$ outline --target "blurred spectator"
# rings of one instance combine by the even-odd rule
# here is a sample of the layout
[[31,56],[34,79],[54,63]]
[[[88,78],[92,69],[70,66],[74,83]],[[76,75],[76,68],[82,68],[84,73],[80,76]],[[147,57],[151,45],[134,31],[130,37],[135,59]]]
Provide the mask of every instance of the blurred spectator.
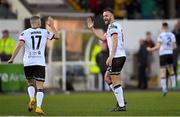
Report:
[[99,67],[96,63],[96,58],[97,54],[101,51],[101,48],[99,44],[95,44],[92,48],[90,60],[91,64],[89,67],[89,71],[91,75],[92,74],[94,76],[95,80],[95,86],[98,86],[98,80],[99,76],[98,78],[100,72],[100,68]]
[[99,66],[102,77],[102,90],[104,91],[105,90],[105,86],[104,77],[107,69],[106,62],[107,59],[109,55],[108,51],[107,42],[108,41],[104,41],[101,45],[101,51],[97,54],[96,59],[96,64]]
[[[151,76],[152,71],[151,70],[151,66],[153,62],[153,56],[151,52],[147,52],[147,62],[148,60],[147,65],[147,69],[146,72],[149,79]],[[145,44],[146,48],[148,47],[152,47],[151,48],[155,46],[155,44],[152,38],[152,36],[151,32],[147,31],[149,32],[146,32],[146,37]]]
[[7,8],[8,10],[10,7],[10,6],[7,0],[0,0],[0,5],[1,5]]
[[168,18],[168,0],[157,0],[158,10],[157,8],[158,12],[157,10],[157,15],[159,15],[158,19],[159,18]]
[[7,0],[1,0],[0,3],[0,18],[6,19],[9,18],[16,18],[16,15],[11,11],[10,6]]
[[10,36],[9,31],[8,30],[4,30],[2,33],[3,35],[1,39],[0,40],[0,57],[2,62],[7,62],[10,58],[12,54],[14,49],[15,43],[14,39],[11,37]]
[[146,47],[145,42],[142,38],[139,43],[140,43],[140,47],[137,53],[138,65],[138,88],[143,89],[147,89],[148,87],[148,79],[146,74],[147,64],[147,59],[148,57]]
[[9,5],[6,0],[1,0],[0,3],[0,18],[8,18],[8,15]]
[[119,19],[122,19],[127,17],[126,4],[126,0],[115,0],[114,13],[115,17]]
[[89,10],[89,5],[88,7],[89,1],[90,0],[77,0],[77,1],[82,9],[86,12],[90,11]]
[[155,45],[154,41],[153,41],[151,32],[147,31],[146,34],[146,38],[145,43],[147,47],[154,47]]
[[141,6],[141,14],[143,19],[153,19],[156,11],[156,4],[155,0],[140,0]]
[[180,20],[178,20],[174,27],[173,32],[175,34],[177,47],[175,51],[174,49],[173,56],[174,54],[174,65],[175,75],[177,75],[177,68],[178,58],[180,54]]
[[89,0],[89,5],[91,12],[95,13],[96,16],[100,14],[101,13],[103,9],[103,5],[101,4],[104,3],[100,0]]
[[138,1],[136,0],[127,0],[126,4],[127,14],[127,18],[130,19],[134,19],[139,17],[140,13],[140,5]]
[[103,9],[108,7],[109,8],[113,9],[115,4],[114,1],[115,0],[104,0],[103,4],[104,8]]
[[180,18],[180,0],[176,0],[176,4],[175,2],[176,6],[176,17]]
[[94,12],[96,16],[100,14],[101,12],[102,14],[103,9],[109,7],[107,8],[112,8],[113,10],[114,6],[114,0],[76,0],[77,2],[83,10],[83,11],[88,12],[89,11]]
[[[86,12],[90,11],[94,13],[95,13],[96,16],[100,14],[104,8],[112,8],[114,11],[116,18],[123,19],[123,18],[134,19],[140,19],[138,18],[147,19],[152,19],[156,18],[157,19],[170,18],[170,3],[174,1],[166,0],[76,0],[83,10],[84,11]],[[174,11],[176,15],[176,17],[180,17],[180,13],[179,15],[180,9],[180,0],[175,0],[174,3],[175,1]]]

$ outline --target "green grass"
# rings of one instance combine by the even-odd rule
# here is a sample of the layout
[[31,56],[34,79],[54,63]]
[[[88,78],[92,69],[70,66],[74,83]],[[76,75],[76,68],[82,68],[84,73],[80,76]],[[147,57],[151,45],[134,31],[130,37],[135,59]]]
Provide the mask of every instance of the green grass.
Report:
[[[136,91],[134,92],[125,92],[125,96],[128,103],[127,111],[123,112],[110,112],[110,110],[114,107],[116,102],[115,101],[114,95],[111,93],[101,93],[103,92],[95,93],[79,93],[65,94],[49,95],[45,95],[44,103],[43,104],[43,108],[46,113],[46,115],[51,116],[136,116],[180,116],[180,96],[179,92],[169,92],[167,96],[165,97],[162,96],[161,92],[155,92],[151,91],[145,92],[140,92]],[[31,116],[37,115],[33,112],[28,112],[27,109],[28,98],[27,95],[23,94],[18,94],[20,95],[0,95],[0,115]]]

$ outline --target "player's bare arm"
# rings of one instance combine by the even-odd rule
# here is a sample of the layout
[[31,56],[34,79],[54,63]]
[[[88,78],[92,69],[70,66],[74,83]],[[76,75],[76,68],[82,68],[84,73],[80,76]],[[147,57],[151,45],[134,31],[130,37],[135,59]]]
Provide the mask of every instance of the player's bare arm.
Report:
[[98,38],[99,39],[103,41],[106,40],[106,37],[97,30],[94,28],[94,22],[90,16],[88,19],[87,17],[87,25],[88,27]]
[[14,60],[20,50],[24,45],[24,41],[20,41],[16,44],[18,45],[16,46],[14,51],[11,57],[8,61],[8,63],[11,63],[9,64],[13,63]]
[[50,16],[48,17],[47,26],[52,30],[49,32],[53,32],[55,34],[54,39],[59,39],[60,37],[57,30],[56,29],[54,25],[54,19]]
[[173,46],[173,50],[177,48],[177,46],[175,42],[171,45]]
[[156,51],[160,49],[161,43],[159,42],[157,42],[155,46],[151,48],[149,47],[147,47],[147,51],[151,52]]
[[113,34],[112,37],[112,49],[110,53],[111,53],[108,58],[106,62],[106,63],[108,66],[112,64],[112,60],[115,54],[117,48],[118,40],[118,34]]

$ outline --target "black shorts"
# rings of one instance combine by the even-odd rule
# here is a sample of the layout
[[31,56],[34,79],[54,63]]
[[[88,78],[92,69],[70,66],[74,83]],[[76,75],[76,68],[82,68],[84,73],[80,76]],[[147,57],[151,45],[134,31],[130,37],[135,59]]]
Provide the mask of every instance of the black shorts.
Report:
[[45,66],[33,65],[35,66],[25,66],[24,69],[25,75],[27,80],[34,79],[38,81],[43,81],[44,83],[45,79]]
[[120,74],[126,60],[126,57],[120,57],[116,58],[113,58],[112,62],[112,66],[110,66],[106,69],[108,70],[110,75],[119,75]]
[[161,55],[160,58],[160,66],[163,67],[169,65],[173,65],[173,55],[171,54],[167,54],[169,55]]

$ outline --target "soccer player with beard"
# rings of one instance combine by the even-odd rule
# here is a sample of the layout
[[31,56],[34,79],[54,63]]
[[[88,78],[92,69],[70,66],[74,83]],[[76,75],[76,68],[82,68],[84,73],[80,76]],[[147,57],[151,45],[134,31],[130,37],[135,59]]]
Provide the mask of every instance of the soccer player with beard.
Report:
[[91,17],[87,19],[87,23],[88,27],[99,39],[103,41],[107,39],[108,46],[109,50],[109,56],[106,62],[106,64],[108,67],[107,72],[106,70],[105,78],[104,78],[107,84],[109,85],[113,92],[115,96],[118,103],[117,106],[111,111],[126,111],[126,107],[123,95],[123,90],[121,85],[122,81],[120,74],[123,67],[126,59],[126,55],[124,47],[124,42],[122,29],[120,24],[116,21],[115,20],[113,12],[111,9],[107,8],[108,9],[104,9],[103,14],[103,19],[106,25],[108,25],[108,28],[105,34],[104,35],[94,28],[94,22]]

